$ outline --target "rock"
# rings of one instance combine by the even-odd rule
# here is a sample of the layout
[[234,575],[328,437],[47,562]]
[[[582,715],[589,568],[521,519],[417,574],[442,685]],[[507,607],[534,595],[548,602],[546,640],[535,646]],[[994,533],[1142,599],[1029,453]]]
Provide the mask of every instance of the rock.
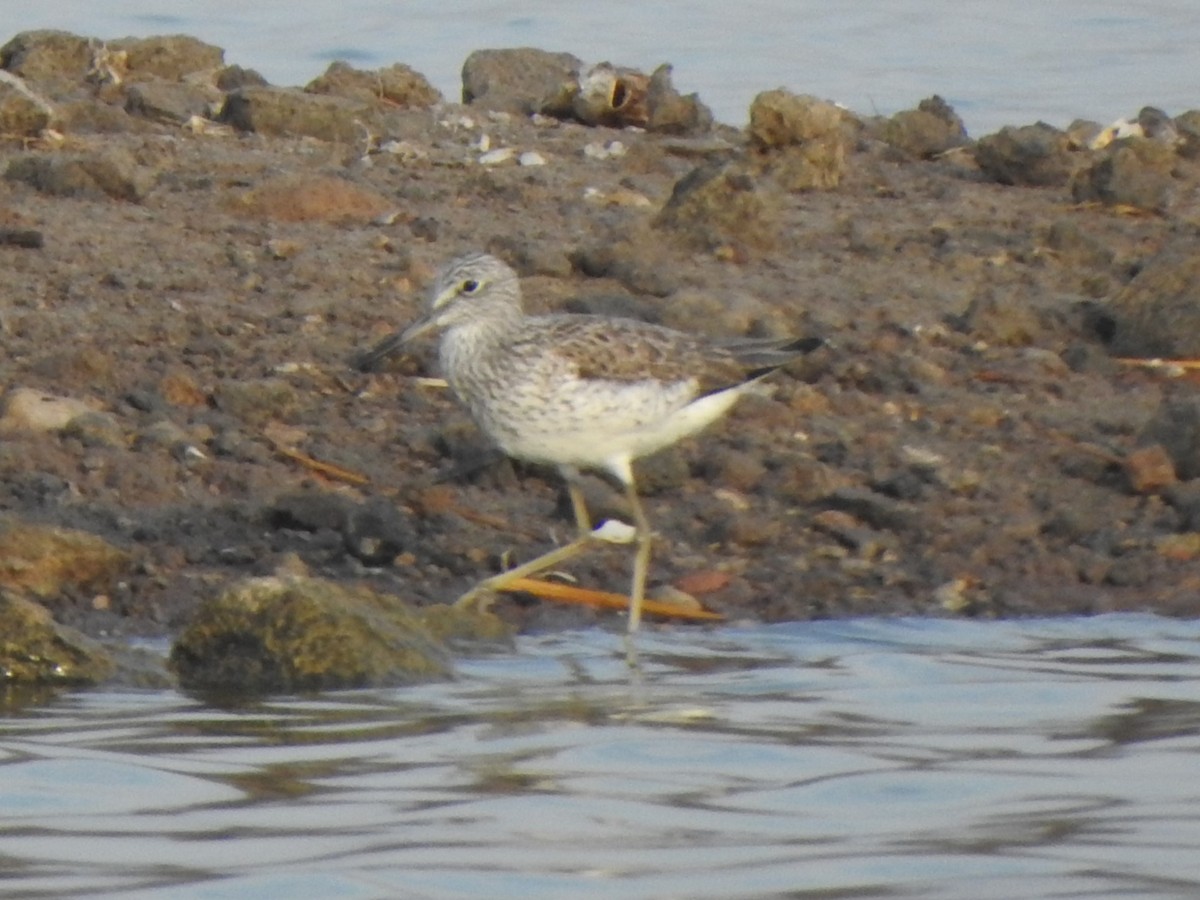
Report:
[[220,383],[214,391],[214,402],[219,409],[249,424],[262,425],[273,419],[287,419],[297,406],[299,400],[296,390],[286,381],[277,377],[248,380],[228,379]]
[[1179,513],[1181,521],[1180,526],[1181,530],[1187,532],[1200,532],[1200,481],[1192,480],[1183,482],[1177,482],[1167,488],[1164,492],[1164,497],[1171,506]]
[[1137,276],[1111,299],[1106,307],[1111,322],[1110,348],[1117,356],[1177,358],[1195,358],[1200,356],[1200,256],[1193,238],[1181,238],[1169,244],[1147,262]]
[[354,505],[348,498],[331,492],[315,490],[302,490],[284,494],[274,500],[265,510],[265,517],[271,527],[313,531],[324,529],[342,531]]
[[170,663],[185,689],[245,693],[289,692],[414,683],[451,677],[453,670],[448,650],[423,624],[419,616],[403,602],[362,587],[344,587],[323,580],[298,577],[268,577],[241,581],[219,596],[204,601],[171,648]]
[[126,53],[126,65],[129,72],[140,77],[152,77],[169,81],[181,81],[185,76],[195,73],[215,73],[224,66],[224,50],[187,35],[166,35],[143,38],[127,38],[109,42],[108,49]]
[[245,87],[264,87],[269,85],[266,79],[258,71],[251,69],[247,69],[235,64],[222,67],[215,75],[213,82],[220,91],[227,93]]
[[1172,173],[1176,163],[1176,155],[1172,146],[1144,138],[1131,138],[1110,144],[1094,162],[1077,172],[1071,180],[1072,196],[1078,202],[1098,201],[1110,205],[1123,205],[1159,212],[1166,211],[1176,191]]
[[5,395],[3,413],[0,417],[0,433],[23,432],[43,432],[62,431],[75,417],[95,411],[94,403],[74,398],[53,396],[32,388],[15,388]]
[[1190,110],[1181,114],[1174,119],[1174,124],[1179,137],[1179,143],[1176,150],[1181,157],[1194,160],[1200,157],[1200,110]]
[[897,113],[885,122],[880,135],[885,142],[912,157],[920,159],[929,159],[968,143],[967,133],[962,120],[939,95],[920,101],[917,110],[905,110]]
[[536,113],[555,114],[570,108],[570,98],[583,64],[577,57],[567,53],[553,53],[531,48],[487,49],[474,51],[465,60],[462,71],[462,103],[486,109],[504,111],[525,115]]
[[63,197],[107,197],[137,203],[142,202],[154,182],[152,173],[138,165],[131,155],[120,150],[94,152],[50,156],[32,153],[19,155],[10,161],[4,176],[6,180],[26,184],[42,193]]
[[71,628],[56,623],[48,610],[40,604],[0,589],[0,686],[17,684],[68,685],[96,684],[112,676],[117,671],[112,657],[96,642]]
[[0,587],[10,590],[26,592],[42,598],[56,597],[68,591],[89,592],[108,591],[115,580],[127,571],[130,565],[129,555],[96,535],[76,530],[7,520],[0,523]]
[[1040,122],[1032,126],[1005,127],[995,134],[981,138],[975,145],[974,153],[977,164],[986,176],[1002,184],[1033,186],[1059,186],[1067,183],[1077,162],[1071,152],[1072,142],[1067,134],[1047,124]]
[[1176,396],[1165,396],[1157,409],[1138,437],[1138,445],[1144,447],[1159,445],[1172,462],[1178,478],[1187,481],[1200,477],[1200,398],[1182,393]]
[[416,108],[425,109],[443,101],[442,95],[423,75],[406,65],[397,63],[382,69],[367,71],[357,69],[345,62],[335,61],[323,73],[304,87],[307,93],[339,96],[367,103],[383,101],[405,109]]
[[76,439],[85,447],[126,448],[129,444],[125,430],[117,419],[111,414],[101,411],[89,411],[72,418],[61,431],[63,436]]
[[902,533],[916,530],[919,523],[919,513],[917,507],[904,502],[895,500],[873,491],[861,488],[844,487],[836,489],[824,497],[820,503],[827,508],[848,513],[875,528]]
[[173,124],[183,124],[195,116],[211,119],[214,109],[222,99],[222,93],[214,88],[184,83],[174,83],[162,81],[152,81],[131,85],[126,96],[125,110],[132,115]]
[[664,298],[679,289],[679,284],[673,272],[658,264],[657,251],[652,242],[623,241],[614,245],[610,240],[578,248],[569,255],[570,263],[579,271],[591,278],[613,278],[635,292]]
[[676,183],[668,200],[654,221],[654,227],[673,232],[686,243],[709,250],[716,250],[728,246],[744,252],[769,250],[775,246],[780,228],[779,205],[769,192],[760,188],[755,178],[737,163],[711,163],[697,168]]
[[1123,465],[1133,491],[1139,494],[1157,493],[1177,482],[1173,461],[1162,445],[1154,444],[1149,446],[1139,448],[1127,454],[1123,461]]
[[1112,250],[1094,236],[1084,231],[1073,218],[1062,218],[1054,221],[1046,232],[1045,241],[1046,246],[1055,251],[1061,260],[1085,270],[1103,269],[1112,264],[1114,254]]
[[30,82],[55,86],[61,89],[67,85],[76,85],[83,82],[91,68],[97,42],[64,31],[48,30],[20,32],[0,48],[0,67]]
[[138,430],[135,440],[135,446],[139,449],[151,447],[156,447],[174,451],[184,449],[195,442],[185,429],[167,419],[160,419]]
[[0,71],[0,133],[17,138],[34,138],[57,122],[57,113],[51,102],[34,91],[19,78],[7,72]]
[[243,87],[228,94],[219,116],[220,120],[240,130],[275,136],[285,135],[306,136],[330,142],[353,143],[364,140],[364,126],[374,123],[379,114],[372,103],[361,100],[273,87]]
[[959,330],[995,346],[1026,346],[1037,343],[1045,329],[1037,313],[1029,307],[1018,301],[999,299],[990,292],[973,297],[965,311],[960,315],[951,319],[953,325]]
[[237,198],[235,209],[244,214],[272,221],[291,222],[370,223],[394,206],[388,199],[342,178],[332,176],[292,175],[269,180]]
[[396,506],[384,498],[373,498],[360,506],[352,510],[346,520],[343,532],[344,545],[350,554],[368,566],[382,566],[390,563],[403,551],[415,543],[412,530],[406,518]]
[[647,90],[647,104],[649,112],[647,130],[654,133],[681,135],[695,135],[710,131],[714,120],[710,109],[700,101],[697,94],[680,95],[673,85],[671,79],[672,67],[668,64],[662,64],[652,73]]
[[832,188],[838,185],[845,173],[848,139],[843,129],[843,113],[838,107],[810,96],[793,94],[785,90],[780,89],[759,93],[750,106],[750,121],[747,131],[751,144],[760,154],[760,170],[769,173],[785,189],[791,191]]

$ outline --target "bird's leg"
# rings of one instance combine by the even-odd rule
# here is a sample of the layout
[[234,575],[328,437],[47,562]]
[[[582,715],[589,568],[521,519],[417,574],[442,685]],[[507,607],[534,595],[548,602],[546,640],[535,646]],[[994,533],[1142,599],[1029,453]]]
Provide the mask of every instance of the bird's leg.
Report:
[[590,534],[592,530],[591,520],[586,505],[582,490],[572,479],[567,479],[567,487],[580,537]]
[[653,535],[639,498],[635,482],[631,475],[625,485],[627,497],[635,520],[637,549],[634,563],[628,624],[628,631],[631,635],[637,631],[640,625],[645,589],[651,554]]
[[582,492],[573,481],[567,480],[567,486],[579,532],[575,540],[514,568],[483,580],[456,601],[455,606],[461,608],[473,606],[485,610],[494,598],[494,594],[513,581],[545,570],[577,555],[594,541],[588,512]]

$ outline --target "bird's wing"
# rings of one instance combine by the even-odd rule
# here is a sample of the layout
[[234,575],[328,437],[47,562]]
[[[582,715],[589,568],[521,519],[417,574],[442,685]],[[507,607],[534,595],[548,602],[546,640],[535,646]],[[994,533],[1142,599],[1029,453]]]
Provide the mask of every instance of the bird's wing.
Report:
[[[539,316],[539,343],[545,342],[547,331],[551,336],[551,352],[562,363],[572,368],[578,378],[623,383],[657,380],[666,384],[678,384],[695,380],[697,397],[733,387],[753,377],[734,354],[701,338],[652,324],[630,319],[581,315]],[[512,348],[518,351],[523,339],[518,338]]]

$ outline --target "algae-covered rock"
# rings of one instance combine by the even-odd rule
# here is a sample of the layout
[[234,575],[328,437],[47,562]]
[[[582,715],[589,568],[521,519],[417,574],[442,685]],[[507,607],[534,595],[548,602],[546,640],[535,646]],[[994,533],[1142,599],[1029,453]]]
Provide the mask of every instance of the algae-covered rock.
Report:
[[246,580],[202,604],[171,650],[170,661],[184,688],[205,690],[251,692],[287,692],[410,683],[447,678],[453,674],[449,651],[412,608],[397,599],[362,587],[349,587],[318,579],[299,577],[269,577]]
[[0,523],[0,588],[22,591],[41,597],[54,597],[67,590],[90,591],[103,591],[130,566],[130,555],[95,535],[71,529],[9,521]]
[[1072,152],[1072,138],[1066,133],[1045,123],[1040,122],[1033,125],[1020,127],[1005,127],[995,134],[980,139],[974,149],[976,161],[985,176],[1001,184],[1033,186],[1059,186],[1067,183],[1076,164]]
[[758,93],[750,108],[750,121],[747,132],[752,147],[758,150],[763,171],[770,174],[787,191],[824,190],[838,186],[845,173],[849,140],[843,129],[843,113],[836,105],[805,95],[796,95],[782,89]]
[[654,221],[654,226],[674,232],[687,244],[713,250],[726,246],[735,246],[748,251],[769,249],[775,247],[780,227],[778,200],[771,193],[761,188],[755,178],[738,162],[703,165],[681,178],[674,187],[671,195]]
[[443,101],[442,95],[422,74],[401,63],[370,71],[359,70],[345,62],[334,61],[326,71],[304,87],[306,93],[333,95],[366,102],[384,101],[402,109],[425,109]]
[[70,685],[95,684],[108,678],[115,673],[115,665],[109,654],[93,640],[72,629],[57,623],[46,608],[35,602],[6,591],[0,591],[0,684]]

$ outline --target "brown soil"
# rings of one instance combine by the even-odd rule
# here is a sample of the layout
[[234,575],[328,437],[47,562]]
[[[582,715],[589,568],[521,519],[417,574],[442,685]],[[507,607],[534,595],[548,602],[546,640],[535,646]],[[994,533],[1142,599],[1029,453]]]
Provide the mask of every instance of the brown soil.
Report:
[[[26,520],[88,529],[133,552],[137,569],[107,593],[51,601],[55,615],[92,633],[159,634],[176,630],[197,601],[239,578],[285,568],[370,584],[415,602],[445,602],[508,560],[527,558],[571,535],[572,521],[555,473],[488,457],[475,430],[447,393],[416,376],[434,375],[431,349],[375,376],[353,371],[352,356],[413,316],[434,267],[466,249],[489,249],[519,268],[531,310],[566,308],[638,315],[683,328],[727,334],[823,333],[832,344],[772,379],[770,395],[745,400],[723,424],[642,467],[648,511],[659,534],[650,580],[684,587],[732,619],[777,620],[869,614],[1052,614],[1144,609],[1188,616],[1200,612],[1200,504],[1195,482],[1131,486],[1142,432],[1166,395],[1192,390],[1186,382],[1112,360],[1091,325],[1093,303],[1123,287],[1144,260],[1185,227],[1171,216],[1072,203],[1063,187],[1008,187],[986,181],[964,153],[916,162],[864,137],[836,189],[775,194],[771,237],[704,248],[652,223],[678,181],[720,148],[663,136],[562,123],[552,127],[449,105],[426,115],[398,154],[298,138],[193,133],[145,123],[69,135],[66,147],[32,150],[15,141],[0,149],[0,170],[25,154],[91,153],[126,160],[148,180],[129,200],[86,189],[48,193],[21,181],[0,182],[0,225],[44,238],[3,245],[2,384],[94,401],[111,415],[51,434],[6,434],[0,444],[0,507]],[[497,607],[529,628],[557,627],[617,619],[513,596]],[[566,567],[582,585],[625,590],[631,552],[609,547]],[[541,153],[546,166],[474,163],[481,131],[497,146]],[[621,513],[620,494],[598,478],[588,489],[597,513]],[[622,158],[591,159],[583,147],[618,139],[629,148]],[[361,485],[311,467],[286,449],[363,476]],[[717,137],[738,146],[742,135],[722,129]]]

